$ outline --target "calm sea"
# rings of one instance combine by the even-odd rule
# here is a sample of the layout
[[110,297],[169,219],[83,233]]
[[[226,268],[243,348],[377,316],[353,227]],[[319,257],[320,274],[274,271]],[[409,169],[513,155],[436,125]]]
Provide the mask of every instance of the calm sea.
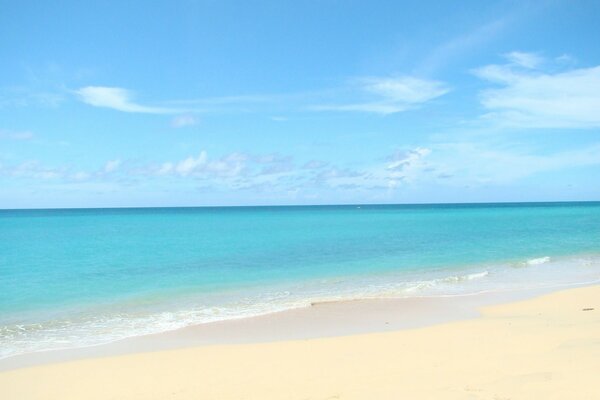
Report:
[[256,315],[309,305],[312,301],[362,298],[457,295],[486,291],[553,286],[593,281],[600,278],[600,202],[582,203],[545,203],[457,205],[393,205],[274,207],[102,209],[52,210],[0,210],[0,357],[41,350],[94,345],[126,337],[169,330],[192,324]]

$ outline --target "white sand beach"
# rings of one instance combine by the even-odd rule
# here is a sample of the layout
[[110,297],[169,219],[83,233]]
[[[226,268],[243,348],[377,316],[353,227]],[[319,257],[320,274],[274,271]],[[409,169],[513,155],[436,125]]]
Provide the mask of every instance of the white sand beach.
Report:
[[598,399],[600,395],[597,373],[600,369],[600,285],[564,290],[521,301],[483,307],[480,318],[464,313],[460,321],[446,322],[415,328],[409,326],[393,331],[318,338],[235,344],[219,344],[73,360],[10,370],[0,373],[0,392],[4,399],[249,399],[491,399]]

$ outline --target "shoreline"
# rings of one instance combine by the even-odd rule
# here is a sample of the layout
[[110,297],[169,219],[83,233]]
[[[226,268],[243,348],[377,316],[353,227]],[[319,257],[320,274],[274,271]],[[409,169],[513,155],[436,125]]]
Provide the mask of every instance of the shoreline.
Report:
[[97,399],[116,398],[130,400],[174,398],[179,399],[303,399],[307,398],[326,399],[402,398],[423,399],[529,399],[600,398],[600,386],[595,385],[600,363],[600,284],[556,291],[525,300],[484,306],[479,317],[395,331],[245,344],[222,344],[92,358],[0,372],[0,390],[8,399]]
[[[210,291],[192,282],[183,286],[180,278],[204,269],[181,264],[182,270],[167,268],[162,271],[171,283],[163,285],[160,279],[149,279],[145,273],[153,274],[152,267],[129,270],[127,258],[118,262],[128,266],[122,271],[101,270],[80,271],[73,261],[66,262],[76,269],[68,273],[83,280],[72,288],[71,283],[53,282],[49,276],[47,285],[39,285],[41,290],[19,290],[16,284],[2,294],[8,299],[2,310],[2,346],[0,350],[0,371],[15,358],[67,360],[70,356],[55,355],[64,352],[74,353],[75,358],[104,355],[98,348],[113,348],[112,343],[131,340],[147,335],[160,335],[197,325],[212,324],[218,321],[262,317],[266,315],[290,312],[324,302],[353,301],[376,298],[465,296],[473,293],[512,290],[536,290],[536,286],[550,286],[593,282],[600,277],[600,252],[569,249],[566,254],[556,251],[564,248],[556,247],[549,251],[505,252],[484,256],[488,261],[476,261],[458,258],[452,263],[420,267],[421,260],[408,268],[378,269],[386,263],[373,262],[373,268],[352,272],[351,266],[362,265],[365,261],[342,267],[352,253],[341,252],[340,270],[323,268],[323,272],[306,267],[308,272],[301,278],[292,274],[283,279],[262,282],[260,269],[249,268],[236,275],[254,276],[257,281],[213,287]],[[89,299],[79,301],[80,295],[74,295],[69,291],[89,287]],[[223,343],[222,340],[186,340],[187,345]],[[310,333],[310,337],[348,334],[358,330],[353,328],[322,335]],[[146,286],[158,289],[139,291],[143,281],[153,282]],[[72,297],[64,303],[54,304],[51,299]],[[473,256],[471,244],[463,249],[458,242],[457,247]],[[174,348],[182,345],[164,345],[160,342],[155,348]],[[129,294],[112,298],[113,286],[120,287],[113,292]],[[15,278],[29,268],[15,268]],[[221,279],[218,269],[209,274]],[[117,285],[104,286],[118,277]],[[262,341],[287,339],[270,337]],[[35,365],[37,361],[29,361],[22,365]],[[93,350],[70,351],[89,347]],[[38,276],[34,267],[29,273]],[[155,350],[144,346],[141,351]],[[253,264],[244,260],[240,265]],[[518,242],[516,249],[524,250]],[[278,271],[286,267],[272,267]]]
[[124,355],[190,348],[204,346],[262,343],[337,337],[413,329],[481,317],[480,308],[534,298],[541,295],[573,288],[597,285],[598,281],[588,282],[545,287],[511,290],[502,290],[453,295],[418,296],[401,298],[354,299],[348,300],[313,302],[310,306],[291,309],[255,316],[196,324],[164,332],[134,336],[106,343],[90,346],[49,350],[15,355],[0,359],[0,372],[43,365],[93,358],[100,358]]

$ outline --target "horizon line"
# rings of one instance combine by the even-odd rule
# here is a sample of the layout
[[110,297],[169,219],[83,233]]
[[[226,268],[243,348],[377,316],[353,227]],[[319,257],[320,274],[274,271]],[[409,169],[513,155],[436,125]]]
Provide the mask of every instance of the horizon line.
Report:
[[577,203],[600,203],[600,200],[551,200],[547,201],[492,201],[470,202],[433,202],[411,203],[343,203],[335,204],[331,203],[315,204],[278,204],[238,205],[202,205],[180,206],[124,206],[102,207],[50,207],[28,208],[0,208],[0,211],[33,211],[56,210],[96,210],[129,209],[165,209],[188,208],[256,208],[279,207],[319,207],[354,206],[423,206],[466,205],[487,205],[546,204]]

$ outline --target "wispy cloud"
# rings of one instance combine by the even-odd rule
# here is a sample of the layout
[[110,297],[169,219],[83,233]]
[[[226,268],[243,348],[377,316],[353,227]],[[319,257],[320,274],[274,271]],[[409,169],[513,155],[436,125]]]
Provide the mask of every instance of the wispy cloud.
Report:
[[414,174],[425,167],[425,158],[430,155],[431,149],[422,147],[418,147],[407,151],[396,152],[391,158],[386,167],[388,175],[388,185],[391,187],[395,187],[402,181],[410,181],[416,178],[416,174]]
[[403,190],[411,186],[450,186],[454,187],[500,185],[513,184],[527,178],[540,174],[558,171],[564,171],[574,168],[600,166],[600,143],[564,151],[549,153],[540,153],[535,150],[517,146],[498,147],[483,143],[464,142],[435,143],[427,147],[417,147],[401,150],[392,154],[385,163],[380,163],[357,170],[355,175],[336,180],[333,176],[323,180],[333,187],[343,184],[358,188]]
[[0,165],[0,176],[15,178],[19,178],[43,180],[50,180],[59,179],[65,176],[66,168],[59,168],[44,166],[39,161],[33,160],[22,162],[16,165]]
[[166,104],[185,107],[213,109],[213,107],[224,106],[237,106],[251,104],[271,103],[275,101],[285,100],[300,95],[270,94],[250,94],[248,95],[234,95],[228,96],[208,97],[189,99],[171,100],[166,102]]
[[430,170],[452,175],[451,183],[470,184],[505,184],[514,182],[540,173],[600,165],[600,143],[574,149],[549,153],[541,153],[534,150],[515,146],[505,146],[500,148],[480,143],[458,142],[456,143],[441,143],[434,146],[429,165]]
[[359,90],[362,100],[358,102],[333,104],[318,105],[311,108],[322,111],[345,111],[366,112],[384,114],[390,114],[405,111],[412,108],[448,93],[451,89],[444,83],[439,81],[424,79],[408,76],[402,77],[390,78],[380,78],[374,77],[361,79],[357,81]]
[[536,69],[543,62],[537,55],[526,53],[510,53],[508,56],[510,63],[490,65],[474,70],[475,75],[482,79],[503,86],[497,89],[488,89],[481,92],[481,103],[489,112],[484,117],[504,126],[530,128],[596,128],[600,126],[600,66],[585,68],[565,70],[558,72],[546,72]]
[[534,69],[541,65],[545,61],[542,57],[536,54],[532,53],[514,51],[506,54],[505,56],[509,62],[517,66],[520,66],[525,68]]
[[56,108],[65,100],[65,96],[59,92],[37,91],[33,89],[25,87],[0,88],[0,108],[5,107],[28,107],[32,106],[50,108]]
[[506,16],[484,23],[460,35],[450,38],[433,49],[418,66],[417,71],[422,74],[429,75],[442,68],[454,60],[471,52],[489,42],[505,31],[513,18],[512,16]]
[[600,143],[568,150],[549,153],[517,145],[503,145],[468,142],[447,142],[400,149],[384,159],[356,166],[339,165],[319,160],[297,162],[291,155],[271,154],[257,155],[235,152],[212,158],[205,150],[184,158],[159,163],[141,164],[122,163],[120,159],[109,160],[95,169],[87,170],[70,166],[49,167],[37,161],[27,161],[13,165],[0,165],[0,177],[12,179],[32,179],[58,187],[63,184],[70,184],[73,188],[92,183],[111,183],[116,187],[153,182],[165,188],[202,188],[206,190],[241,191],[250,190],[256,193],[293,193],[305,195],[327,192],[361,193],[370,196],[387,195],[417,190],[427,187],[451,187],[455,188],[501,186],[515,183],[539,174],[585,167],[600,166]]
[[185,110],[175,108],[151,106],[142,105],[133,101],[133,93],[127,89],[116,87],[92,86],[86,86],[75,91],[80,100],[89,105],[97,107],[108,108],[124,112],[137,113],[160,114],[175,114],[185,112]]
[[[162,100],[159,105],[145,105],[134,101],[134,93],[126,89],[118,87],[92,86],[82,87],[74,92],[82,102],[95,107],[107,108],[130,113],[165,114],[180,114],[171,119],[171,127],[179,128],[191,126],[198,124],[197,114],[202,113],[295,112],[318,111],[361,112],[383,114],[390,114],[409,110],[450,92],[450,87],[443,82],[409,76],[399,77],[369,77],[355,79],[346,85],[309,92],[295,93],[229,96],[180,100]],[[269,118],[274,121],[286,121],[288,118],[277,114]]]
[[186,127],[193,126],[198,124],[198,118],[195,116],[191,114],[185,114],[174,117],[171,122],[171,126],[175,128],[181,128]]
[[10,165],[6,164],[4,165],[0,164],[0,177],[6,177],[16,179],[30,179],[48,181],[78,182],[96,180],[105,180],[113,177],[117,174],[122,162],[118,159],[107,161],[102,167],[90,170],[85,170],[71,166],[61,165],[63,166],[52,166],[46,165],[37,160],[29,160]]
[[248,184],[252,181],[259,180],[265,177],[289,173],[294,170],[294,164],[291,156],[282,156],[277,154],[253,155],[245,153],[235,152],[216,158],[209,158],[207,151],[202,151],[196,156],[189,156],[178,161],[167,161],[152,169],[155,176],[173,176],[186,178],[188,177],[200,180],[211,180],[219,184]]
[[7,140],[24,141],[31,140],[34,138],[34,134],[32,132],[28,131],[16,131],[4,130],[0,129],[0,140]]
[[106,173],[110,173],[114,172],[118,170],[121,164],[121,160],[117,159],[113,160],[111,160],[107,161],[104,167],[104,172]]

